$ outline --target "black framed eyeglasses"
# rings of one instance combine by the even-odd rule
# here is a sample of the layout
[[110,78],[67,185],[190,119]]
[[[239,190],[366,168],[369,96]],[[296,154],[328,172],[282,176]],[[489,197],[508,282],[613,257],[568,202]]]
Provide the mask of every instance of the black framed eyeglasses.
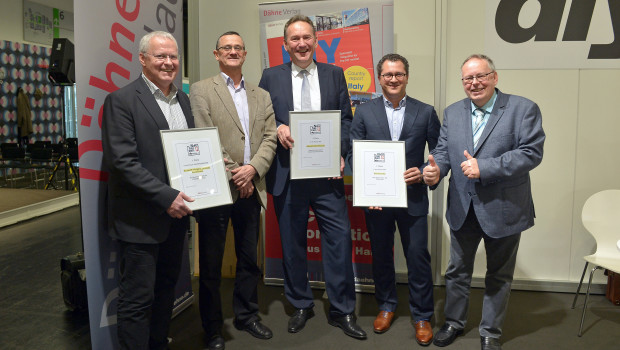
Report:
[[395,74],[391,73],[381,74],[380,76],[386,80],[392,80],[392,78],[396,77],[397,80],[403,80],[407,75],[406,73],[402,73],[400,72]]

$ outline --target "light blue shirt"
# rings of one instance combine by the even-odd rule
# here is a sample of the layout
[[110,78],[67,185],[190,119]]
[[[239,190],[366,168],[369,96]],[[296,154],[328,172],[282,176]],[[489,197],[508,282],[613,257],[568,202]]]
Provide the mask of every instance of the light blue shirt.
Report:
[[222,72],[221,73],[226,83],[236,108],[239,119],[243,128],[245,137],[244,140],[244,164],[250,164],[251,156],[249,124],[249,114],[247,96],[245,87],[244,78],[242,77],[239,87],[235,88],[233,80],[229,76]]
[[472,100],[471,105],[471,117],[472,133],[475,128],[475,109],[481,109],[484,113],[483,120],[481,126],[476,133],[472,135],[473,139],[476,139],[476,135],[479,138],[481,134],[482,134],[487,123],[494,106],[497,96],[497,92],[495,91],[492,97],[486,104],[481,107],[477,107]]
[[400,137],[402,130],[404,118],[406,102],[406,96],[399,102],[398,106],[394,107],[390,101],[383,96],[385,110],[390,131],[391,139],[393,141],[398,141]]

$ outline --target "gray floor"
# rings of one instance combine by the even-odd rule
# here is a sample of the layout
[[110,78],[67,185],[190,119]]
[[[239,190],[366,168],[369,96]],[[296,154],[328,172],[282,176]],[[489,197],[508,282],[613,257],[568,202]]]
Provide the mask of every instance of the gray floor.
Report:
[[[0,229],[0,349],[87,349],[91,348],[87,315],[66,311],[62,298],[59,261],[61,257],[81,250],[79,209],[76,207]],[[401,306],[391,330],[380,336],[370,330],[376,313],[376,304],[371,294],[358,294],[358,322],[369,334],[367,341],[359,341],[345,336],[340,330],[328,325],[325,318],[327,304],[322,291],[315,291],[317,316],[309,321],[305,329],[297,334],[286,333],[286,324],[291,310],[285,301],[281,287],[261,285],[259,289],[261,313],[264,323],[272,328],[275,337],[270,340],[257,340],[246,333],[237,331],[232,325],[232,311],[230,306],[232,279],[223,282],[226,345],[228,349],[407,349],[419,347],[415,342],[405,301],[407,293],[405,286],[398,286]],[[502,341],[504,350],[519,349],[620,349],[620,307],[614,306],[599,294],[590,299],[583,338],[576,335],[581,309],[571,310],[572,294],[513,291]],[[204,345],[197,305],[192,305],[173,320],[170,335],[174,340],[170,349],[202,349]],[[479,349],[477,325],[480,319],[481,290],[473,289],[468,326],[464,335],[446,349]],[[435,330],[442,324],[444,288],[439,286],[435,290],[436,318],[433,322]],[[584,304],[582,295],[578,308]]]

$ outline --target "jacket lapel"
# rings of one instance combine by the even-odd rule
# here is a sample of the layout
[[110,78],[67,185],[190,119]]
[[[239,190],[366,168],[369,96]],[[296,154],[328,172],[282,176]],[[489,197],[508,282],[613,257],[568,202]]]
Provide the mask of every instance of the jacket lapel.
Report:
[[258,107],[258,102],[256,92],[254,87],[250,88],[246,85],[246,93],[248,105],[249,123],[248,121],[249,127],[248,133],[249,132],[251,138],[251,131],[255,130],[254,126],[256,119],[256,115]]
[[409,135],[409,131],[413,126],[419,112],[419,106],[414,100],[407,96],[406,101],[406,105],[404,118],[403,122],[403,126],[401,131],[401,135],[399,136],[399,140],[404,140],[402,135]]
[[389,126],[385,109],[383,96],[372,101],[373,105],[372,107],[374,116],[378,125],[385,140],[391,140],[391,135],[389,130]]
[[167,121],[157,102],[142,77],[141,75],[138,79],[136,88],[137,96],[145,108],[148,112],[150,117],[154,119],[160,130],[168,130],[169,126]]
[[319,86],[321,99],[321,110],[326,110],[330,109],[325,106],[328,101],[328,95],[329,91],[328,89],[333,83],[330,78],[331,78],[323,65],[320,64],[315,61],[315,63],[317,66],[317,70],[319,82]]
[[[481,136],[478,142],[478,146],[475,151],[475,153],[471,153],[475,158],[475,156],[483,146],[485,142],[492,130],[493,130],[504,113],[507,100],[506,96],[498,90],[497,91],[498,95],[493,109]],[[473,144],[473,137],[472,142]]]
[[191,106],[189,102],[189,100],[183,92],[182,96],[179,92],[177,95],[177,97],[180,105],[185,117],[188,127],[189,128],[194,128],[195,126],[193,116],[191,110]]
[[214,89],[217,94],[233,123],[243,132],[243,128],[240,121],[235,105],[229,90],[222,76],[218,74],[218,78],[214,79]]
[[288,104],[288,110],[293,112],[294,108],[292,82],[292,63],[291,61],[281,66],[283,71],[284,71],[283,75],[283,79],[280,91],[285,98]]
[[471,100],[467,98],[467,99],[463,100],[463,118],[459,118],[459,122],[463,122],[464,124],[463,126],[457,129],[467,130],[464,136],[465,140],[465,145],[467,150],[469,154],[474,155],[473,134],[471,112],[472,114],[471,107]]

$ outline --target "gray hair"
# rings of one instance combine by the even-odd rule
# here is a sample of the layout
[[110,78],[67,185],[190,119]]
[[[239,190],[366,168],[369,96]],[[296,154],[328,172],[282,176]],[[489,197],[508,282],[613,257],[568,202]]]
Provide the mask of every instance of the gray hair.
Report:
[[466,58],[461,66],[461,68],[469,61],[473,59],[478,59],[485,60],[491,70],[492,71],[496,71],[495,66],[491,58],[483,54],[472,54]]
[[154,31],[149,33],[148,33],[141,38],[139,46],[139,52],[142,53],[147,53],[150,48],[150,40],[155,37],[159,37],[167,39],[172,40],[177,48],[177,52],[178,50],[178,45],[176,40],[173,35],[167,32],[163,31]]

